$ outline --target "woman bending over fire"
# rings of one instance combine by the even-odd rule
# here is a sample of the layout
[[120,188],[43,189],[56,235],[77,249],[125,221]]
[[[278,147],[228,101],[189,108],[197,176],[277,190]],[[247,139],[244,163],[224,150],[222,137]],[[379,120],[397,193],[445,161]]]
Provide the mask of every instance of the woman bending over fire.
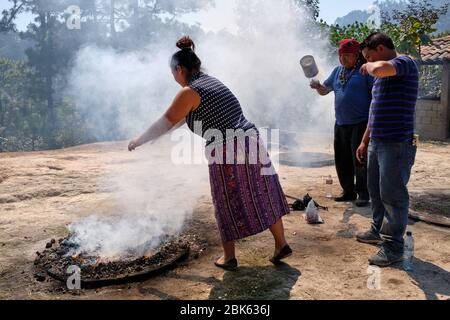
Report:
[[[206,139],[206,155],[208,159],[211,190],[216,218],[222,241],[224,254],[215,262],[216,266],[229,270],[236,269],[238,263],[235,254],[235,241],[270,229],[275,241],[275,255],[269,260],[274,264],[291,255],[292,251],[285,239],[282,217],[290,211],[277,174],[273,168],[256,126],[246,119],[239,102],[232,92],[218,80],[202,72],[200,60],[194,51],[196,47],[190,37],[184,37],[177,42],[178,51],[172,56],[170,66],[174,79],[182,88],[163,116],[138,138],[130,141],[128,148],[131,152],[138,147],[161,136],[185,121],[191,130]],[[258,154],[267,160],[263,163]]]

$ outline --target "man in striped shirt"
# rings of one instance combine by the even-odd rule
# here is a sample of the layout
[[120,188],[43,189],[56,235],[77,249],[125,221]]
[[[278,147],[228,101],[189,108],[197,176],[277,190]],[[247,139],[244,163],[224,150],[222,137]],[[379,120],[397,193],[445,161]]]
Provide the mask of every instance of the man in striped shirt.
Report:
[[375,77],[372,95],[372,101],[369,113],[369,123],[365,134],[357,153],[357,157],[360,162],[367,162],[368,168],[368,188],[372,204],[373,222],[370,230],[357,235],[357,240],[366,243],[382,243],[381,248],[378,253],[369,259],[369,263],[383,267],[390,265],[403,259],[404,235],[407,226],[409,207],[409,196],[407,186],[416,154],[416,147],[414,137],[414,129],[415,109],[418,91],[418,68],[413,59],[407,56],[397,54],[392,40],[387,36],[381,33],[373,33],[362,43],[362,52],[368,63],[362,66],[360,71],[364,74],[369,74]]

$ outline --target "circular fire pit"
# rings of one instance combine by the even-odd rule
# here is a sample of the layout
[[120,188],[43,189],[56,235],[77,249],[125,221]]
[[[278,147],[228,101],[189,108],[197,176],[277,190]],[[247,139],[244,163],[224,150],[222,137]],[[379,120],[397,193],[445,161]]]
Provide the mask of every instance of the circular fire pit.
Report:
[[279,160],[280,164],[291,166],[312,168],[316,168],[334,165],[334,156],[326,153],[304,152],[280,152],[279,156]]
[[42,274],[46,274],[59,281],[66,282],[73,272],[68,272],[69,268],[75,266],[79,268],[80,274],[80,281],[83,288],[94,287],[130,282],[142,280],[158,273],[168,268],[176,265],[176,263],[188,256],[190,251],[190,247],[194,246],[196,251],[201,251],[205,249],[197,249],[203,246],[196,235],[184,234],[177,238],[169,239],[157,248],[148,256],[128,260],[104,261],[98,257],[86,256],[82,255],[74,256],[67,255],[71,248],[68,239],[60,239],[58,244],[53,240],[47,244],[47,249],[41,253],[37,252],[37,257],[34,263],[35,267],[35,275],[37,279],[45,277]]

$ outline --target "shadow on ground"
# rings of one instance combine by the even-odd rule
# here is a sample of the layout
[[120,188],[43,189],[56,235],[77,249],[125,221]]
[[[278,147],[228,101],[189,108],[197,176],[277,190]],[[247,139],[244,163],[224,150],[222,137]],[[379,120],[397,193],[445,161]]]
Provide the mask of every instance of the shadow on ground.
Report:
[[[371,209],[370,204],[368,206],[364,207],[358,207],[353,203],[352,202],[352,207],[348,208],[344,211],[342,219],[343,220],[339,221],[345,224],[348,224],[353,215],[358,215],[369,219],[372,219],[372,213]],[[408,225],[414,225],[419,222],[424,222],[419,220],[409,218],[408,221]],[[367,226],[369,229],[371,220],[370,221]]]
[[[371,219],[372,215],[371,211],[370,206],[364,207],[358,207],[352,202],[352,206],[346,209],[343,214],[341,221],[340,219],[342,229],[337,230],[336,235],[341,238],[354,238],[359,230],[356,223],[349,223],[353,215],[359,215]],[[367,229],[370,225],[368,222]]]
[[[283,263],[276,266],[248,267],[244,266],[240,267],[235,271],[225,271],[222,281],[214,277],[206,277],[195,275],[178,274],[174,275],[167,275],[167,277],[171,277],[197,283],[203,283],[212,286],[208,299],[211,300],[289,300],[291,292],[301,274],[299,270]],[[162,299],[176,300],[177,298],[153,288],[140,288],[141,294],[149,294],[154,295]]]
[[[438,295],[450,297],[450,272],[432,263],[424,261],[414,257],[414,270],[408,272],[408,274],[414,282],[414,284],[420,288],[425,294],[428,300],[435,300],[439,299]],[[349,222],[353,215],[357,214],[371,219],[372,215],[370,206],[362,208],[357,207],[353,204],[353,208],[348,208],[343,214],[341,222],[349,225],[346,229],[337,231],[337,235],[341,237],[354,237],[356,234],[356,229]],[[408,225],[413,225],[419,222],[409,218]],[[394,266],[395,269],[403,270],[402,264],[400,263]]]
[[[432,263],[424,261],[418,258],[414,258],[413,263],[413,271],[407,271],[408,274],[414,282],[414,284],[420,288],[424,293],[427,300],[437,300],[439,299],[438,295],[442,295],[450,298],[450,272]],[[395,269],[403,270],[402,264],[400,263],[394,266]]]
[[225,272],[222,282],[216,284],[210,292],[209,299],[213,300],[222,299],[232,300],[236,299],[261,300],[288,300],[290,296],[291,291],[301,274],[299,270],[286,264],[282,264],[277,266],[247,267],[241,267],[235,272]]

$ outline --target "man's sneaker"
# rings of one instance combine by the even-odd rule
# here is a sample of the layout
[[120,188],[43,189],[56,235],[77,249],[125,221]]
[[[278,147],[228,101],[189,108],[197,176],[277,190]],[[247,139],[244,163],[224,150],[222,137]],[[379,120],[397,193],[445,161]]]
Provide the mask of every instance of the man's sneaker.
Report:
[[377,254],[369,258],[369,262],[371,265],[375,265],[381,267],[386,267],[395,263],[399,262],[403,260],[403,252],[401,251],[393,251],[385,247],[382,247]]
[[357,194],[355,193],[345,193],[339,197],[335,198],[334,200],[337,202],[343,202],[352,201],[356,200],[357,196]]
[[368,205],[369,203],[369,196],[366,194],[358,194],[358,198],[355,203],[356,206],[359,207],[364,207]]
[[357,241],[362,242],[360,243],[374,244],[378,244],[382,243],[382,240],[379,234],[376,233],[371,230],[368,231],[359,233],[356,236]]

